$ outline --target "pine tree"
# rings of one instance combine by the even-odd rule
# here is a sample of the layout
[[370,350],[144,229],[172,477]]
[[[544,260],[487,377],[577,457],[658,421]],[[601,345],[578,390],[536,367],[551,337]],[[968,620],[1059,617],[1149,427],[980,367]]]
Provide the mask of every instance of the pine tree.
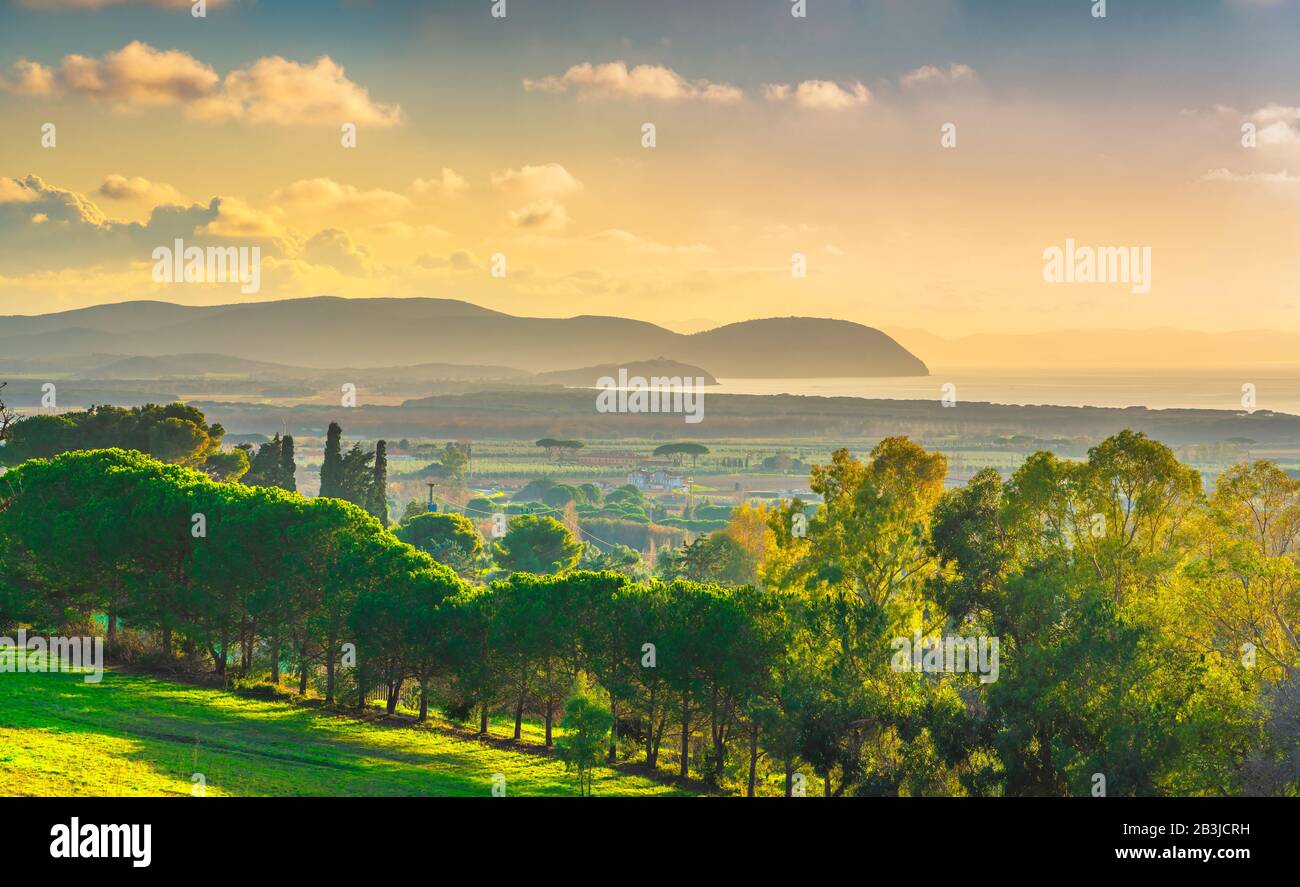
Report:
[[320,472],[321,481],[319,496],[324,497],[344,498],[343,481],[343,460],[341,448],[341,428],[337,422],[331,422],[328,427],[324,457]]

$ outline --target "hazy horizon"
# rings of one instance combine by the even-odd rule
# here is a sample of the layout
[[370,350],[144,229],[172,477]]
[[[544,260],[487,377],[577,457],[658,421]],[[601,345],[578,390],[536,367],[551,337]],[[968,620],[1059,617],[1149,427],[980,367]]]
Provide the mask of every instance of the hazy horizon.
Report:
[[[1297,81],[1300,13],[1294,4],[1238,0],[1112,4],[1106,19],[1092,18],[1089,3],[821,1],[799,20],[781,2],[761,11],[741,2],[573,5],[512,2],[508,19],[443,2],[329,7],[211,2],[206,19],[191,18],[188,4],[25,0],[0,4],[0,108],[13,135],[0,158],[0,314],[31,314],[142,297],[202,305],[337,293],[353,297],[439,295],[529,316],[616,315],[694,330],[753,317],[832,316],[887,330],[922,329],[940,337],[1085,329],[1300,330],[1296,199],[1300,192],[1300,101],[1281,85]],[[227,284],[156,282],[150,251],[179,239],[201,246],[259,246],[263,265],[258,294]],[[1149,250],[1146,283],[1054,284],[1043,279],[1046,250],[1080,247]],[[344,147],[341,125],[355,124],[355,147]],[[491,276],[496,255],[508,261],[508,275]],[[1253,127],[1255,147],[1243,147],[1242,126]],[[790,273],[797,253],[807,276]]]

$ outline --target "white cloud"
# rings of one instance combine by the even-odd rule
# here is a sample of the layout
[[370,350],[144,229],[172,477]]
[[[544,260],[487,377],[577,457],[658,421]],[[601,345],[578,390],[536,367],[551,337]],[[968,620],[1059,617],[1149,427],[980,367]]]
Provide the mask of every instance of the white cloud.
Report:
[[293,251],[299,238],[281,224],[282,214],[275,210],[267,211],[255,208],[242,199],[233,197],[213,198],[212,205],[216,212],[215,218],[196,230],[196,234],[213,237],[275,241],[279,250]]
[[794,85],[784,84],[765,84],[764,95],[769,101],[782,101],[793,100],[795,104],[802,108],[814,110],[840,110],[867,105],[873,100],[870,90],[860,82],[856,82],[842,86],[832,81],[818,80],[807,80]]
[[690,81],[672,69],[659,65],[644,64],[629,68],[623,60],[598,64],[584,63],[572,66],[562,75],[551,75],[538,80],[524,79],[524,89],[530,92],[563,93],[573,89],[580,97],[646,99],[670,102],[679,101],[701,101],[720,104],[740,101],[743,97],[742,90],[728,84],[701,80]]
[[1249,118],[1258,127],[1258,143],[1263,146],[1289,144],[1300,142],[1300,107],[1279,105],[1274,104],[1262,107],[1250,113]]
[[57,72],[29,59],[20,60],[0,83],[8,91],[34,96],[64,92],[121,107],[181,106],[189,118],[207,121],[237,120],[253,124],[340,126],[344,123],[382,127],[392,126],[402,122],[401,107],[372,102],[367,90],[348,79],[343,68],[326,55],[304,65],[278,56],[266,57],[221,76],[214,68],[182,50],[161,50],[137,40],[99,58],[75,54],[66,56]]
[[974,70],[965,64],[952,63],[946,70],[933,65],[923,65],[902,75],[899,80],[900,85],[905,88],[913,88],[931,85],[951,86],[960,83],[975,80]]
[[316,265],[327,265],[345,273],[364,276],[374,273],[375,267],[373,258],[368,248],[363,245],[354,243],[347,233],[338,228],[328,228],[321,231],[308,240],[303,249],[301,258]]
[[318,213],[345,212],[352,214],[363,214],[386,215],[400,212],[412,207],[410,199],[399,193],[382,189],[363,190],[351,185],[341,184],[325,176],[312,179],[297,181],[286,187],[273,192],[270,197],[274,202],[300,210]]
[[428,179],[418,178],[413,181],[411,189],[416,194],[434,193],[449,197],[454,196],[469,189],[469,182],[449,168],[444,167],[441,171],[440,177],[435,179]]
[[208,95],[218,87],[220,78],[214,69],[185,52],[177,50],[160,50],[139,41],[133,41],[119,50],[105,54],[101,59],[75,54],[64,57],[59,76],[59,86],[72,93],[123,105],[154,106],[188,103]]
[[154,182],[142,177],[134,177],[128,178],[118,174],[112,174],[107,177],[98,190],[99,194],[110,199],[125,201],[146,202],[155,205],[163,203],[174,204],[183,202],[181,195],[174,187],[166,183]]
[[294,125],[340,125],[346,123],[379,127],[399,125],[403,118],[400,106],[380,104],[372,101],[367,90],[348,79],[343,67],[327,56],[321,56],[310,64],[302,64],[275,56],[260,59],[250,66],[230,72],[224,79],[220,93],[192,107],[191,114],[200,119],[237,119],[256,124]]
[[34,96],[47,96],[54,93],[56,86],[56,77],[52,70],[36,62],[24,59],[14,63],[8,76],[0,76],[0,89],[21,95]]
[[584,185],[558,162],[539,165],[527,165],[519,169],[509,169],[492,172],[490,179],[492,186],[505,193],[528,198],[556,196],[581,190]]

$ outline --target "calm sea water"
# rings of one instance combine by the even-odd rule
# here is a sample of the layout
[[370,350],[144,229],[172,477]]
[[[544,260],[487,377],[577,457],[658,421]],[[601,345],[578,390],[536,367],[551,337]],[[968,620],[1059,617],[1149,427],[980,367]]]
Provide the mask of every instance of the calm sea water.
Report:
[[936,368],[929,377],[892,378],[720,379],[720,386],[708,388],[709,393],[810,395],[910,400],[940,400],[944,384],[954,384],[958,401],[1027,405],[1172,408],[1220,409],[1238,411],[1243,408],[1243,385],[1254,385],[1255,408],[1300,415],[1300,370],[1266,370],[1198,369],[1174,371],[1144,369],[1047,373],[1035,370],[975,368]]

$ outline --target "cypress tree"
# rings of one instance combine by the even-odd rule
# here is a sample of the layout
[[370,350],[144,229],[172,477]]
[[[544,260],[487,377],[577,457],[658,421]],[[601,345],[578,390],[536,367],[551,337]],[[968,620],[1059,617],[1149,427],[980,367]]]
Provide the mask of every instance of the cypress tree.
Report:
[[280,486],[287,491],[296,492],[296,468],[294,442],[291,435],[286,434],[281,441],[280,464]]
[[369,512],[381,521],[382,526],[388,527],[388,505],[386,496],[387,480],[386,442],[380,439],[376,445],[372,487],[370,493]]
[[324,457],[320,472],[321,482],[319,496],[324,497],[343,498],[343,461],[341,447],[341,426],[335,422],[331,422],[328,427]]

